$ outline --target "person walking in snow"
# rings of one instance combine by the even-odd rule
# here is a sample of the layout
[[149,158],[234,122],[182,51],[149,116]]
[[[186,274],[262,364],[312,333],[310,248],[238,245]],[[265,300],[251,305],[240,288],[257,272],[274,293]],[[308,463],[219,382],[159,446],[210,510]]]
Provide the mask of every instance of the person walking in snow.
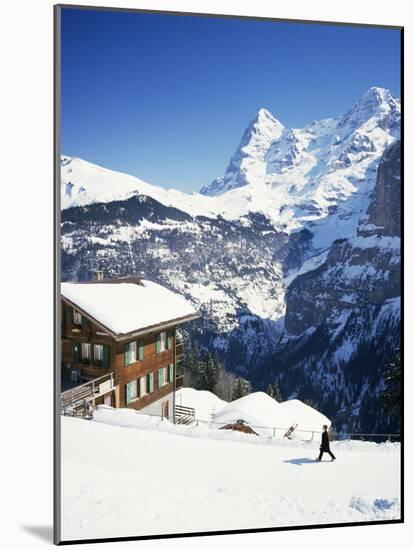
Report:
[[336,458],[333,454],[330,449],[330,443],[329,441],[328,426],[326,425],[323,426],[322,438],[319,457],[316,460],[321,461],[324,452],[327,452],[331,457],[332,462],[333,461],[337,459]]

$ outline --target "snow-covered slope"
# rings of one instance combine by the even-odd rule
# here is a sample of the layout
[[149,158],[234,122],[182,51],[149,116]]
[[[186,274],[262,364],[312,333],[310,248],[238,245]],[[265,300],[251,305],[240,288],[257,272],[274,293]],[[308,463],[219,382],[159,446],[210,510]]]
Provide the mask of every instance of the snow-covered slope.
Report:
[[129,416],[141,417],[141,425],[131,428],[62,416],[62,536],[64,540],[91,538],[138,536],[209,531],[372,521],[400,518],[400,448],[398,444],[380,444],[343,441],[332,445],[338,461],[318,463],[314,460],[318,453],[319,442],[305,443],[263,439],[257,436],[199,427],[174,426],[167,421],[155,423],[154,419],[126,410]]
[[142,195],[151,197],[166,206],[172,206],[194,215],[205,213],[209,214],[209,203],[215,203],[214,199],[204,198],[197,193],[188,194],[172,189],[168,190],[145,182],[137,177],[105,168],[78,158],[61,155],[61,208],[65,209],[75,206],[82,206],[95,203],[105,203],[127,199],[133,196]]

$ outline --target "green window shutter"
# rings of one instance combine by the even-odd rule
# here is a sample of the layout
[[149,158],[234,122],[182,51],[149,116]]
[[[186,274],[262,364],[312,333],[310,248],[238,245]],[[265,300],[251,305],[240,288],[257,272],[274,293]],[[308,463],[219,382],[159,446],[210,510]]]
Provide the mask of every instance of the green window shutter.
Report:
[[161,334],[157,334],[156,341],[156,353],[160,353],[161,349]]
[[125,388],[126,394],[126,404],[129,404],[131,401],[132,400],[131,395],[131,384],[129,383],[127,383]]
[[154,373],[150,373],[149,376],[149,393],[152,393],[154,390]]
[[172,349],[173,335],[173,333],[172,332],[168,332],[167,337],[167,349],[170,350]]
[[173,383],[174,377],[174,366],[171,362],[168,367],[169,377],[169,383]]
[[163,384],[163,369],[161,368],[159,369],[158,370],[158,388],[161,388]]
[[125,344],[124,351],[125,366],[128,366],[130,362],[130,357],[129,344]]
[[141,339],[138,343],[138,360],[141,361],[144,359],[144,343]]
[[76,343],[73,347],[73,357],[74,363],[80,363],[81,361],[80,344]]
[[109,348],[107,345],[103,345],[103,367],[105,368],[109,368]]
[[72,324],[72,309],[70,306],[66,305],[65,306],[65,323],[69,325]]
[[88,329],[89,323],[89,322],[87,318],[86,319],[83,315],[81,316],[82,322],[82,327],[86,329],[87,327]]

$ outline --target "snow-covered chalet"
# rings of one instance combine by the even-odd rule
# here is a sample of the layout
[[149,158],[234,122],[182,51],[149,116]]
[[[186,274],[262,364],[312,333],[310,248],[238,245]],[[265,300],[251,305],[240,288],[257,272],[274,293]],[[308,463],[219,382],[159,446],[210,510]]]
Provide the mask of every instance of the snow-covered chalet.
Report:
[[179,367],[182,354],[182,345],[176,328],[200,317],[195,309],[181,296],[156,283],[138,278],[103,279],[99,273],[93,281],[61,284],[61,345],[62,383],[61,406],[63,414],[88,414],[96,405],[103,404],[118,408],[126,407],[172,419],[174,414],[175,390],[183,385]]

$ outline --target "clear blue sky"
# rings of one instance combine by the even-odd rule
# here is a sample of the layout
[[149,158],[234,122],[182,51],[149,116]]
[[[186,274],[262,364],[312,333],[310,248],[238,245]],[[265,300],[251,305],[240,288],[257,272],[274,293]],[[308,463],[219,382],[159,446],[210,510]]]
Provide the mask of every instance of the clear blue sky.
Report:
[[117,170],[133,174],[151,183],[190,191],[196,190],[224,172],[228,161],[249,122],[261,107],[266,107],[286,126],[300,127],[314,120],[344,113],[370,86],[386,87],[399,97],[400,63],[400,36],[398,30],[295,23],[89,10],[63,8],[62,13],[62,152]]

